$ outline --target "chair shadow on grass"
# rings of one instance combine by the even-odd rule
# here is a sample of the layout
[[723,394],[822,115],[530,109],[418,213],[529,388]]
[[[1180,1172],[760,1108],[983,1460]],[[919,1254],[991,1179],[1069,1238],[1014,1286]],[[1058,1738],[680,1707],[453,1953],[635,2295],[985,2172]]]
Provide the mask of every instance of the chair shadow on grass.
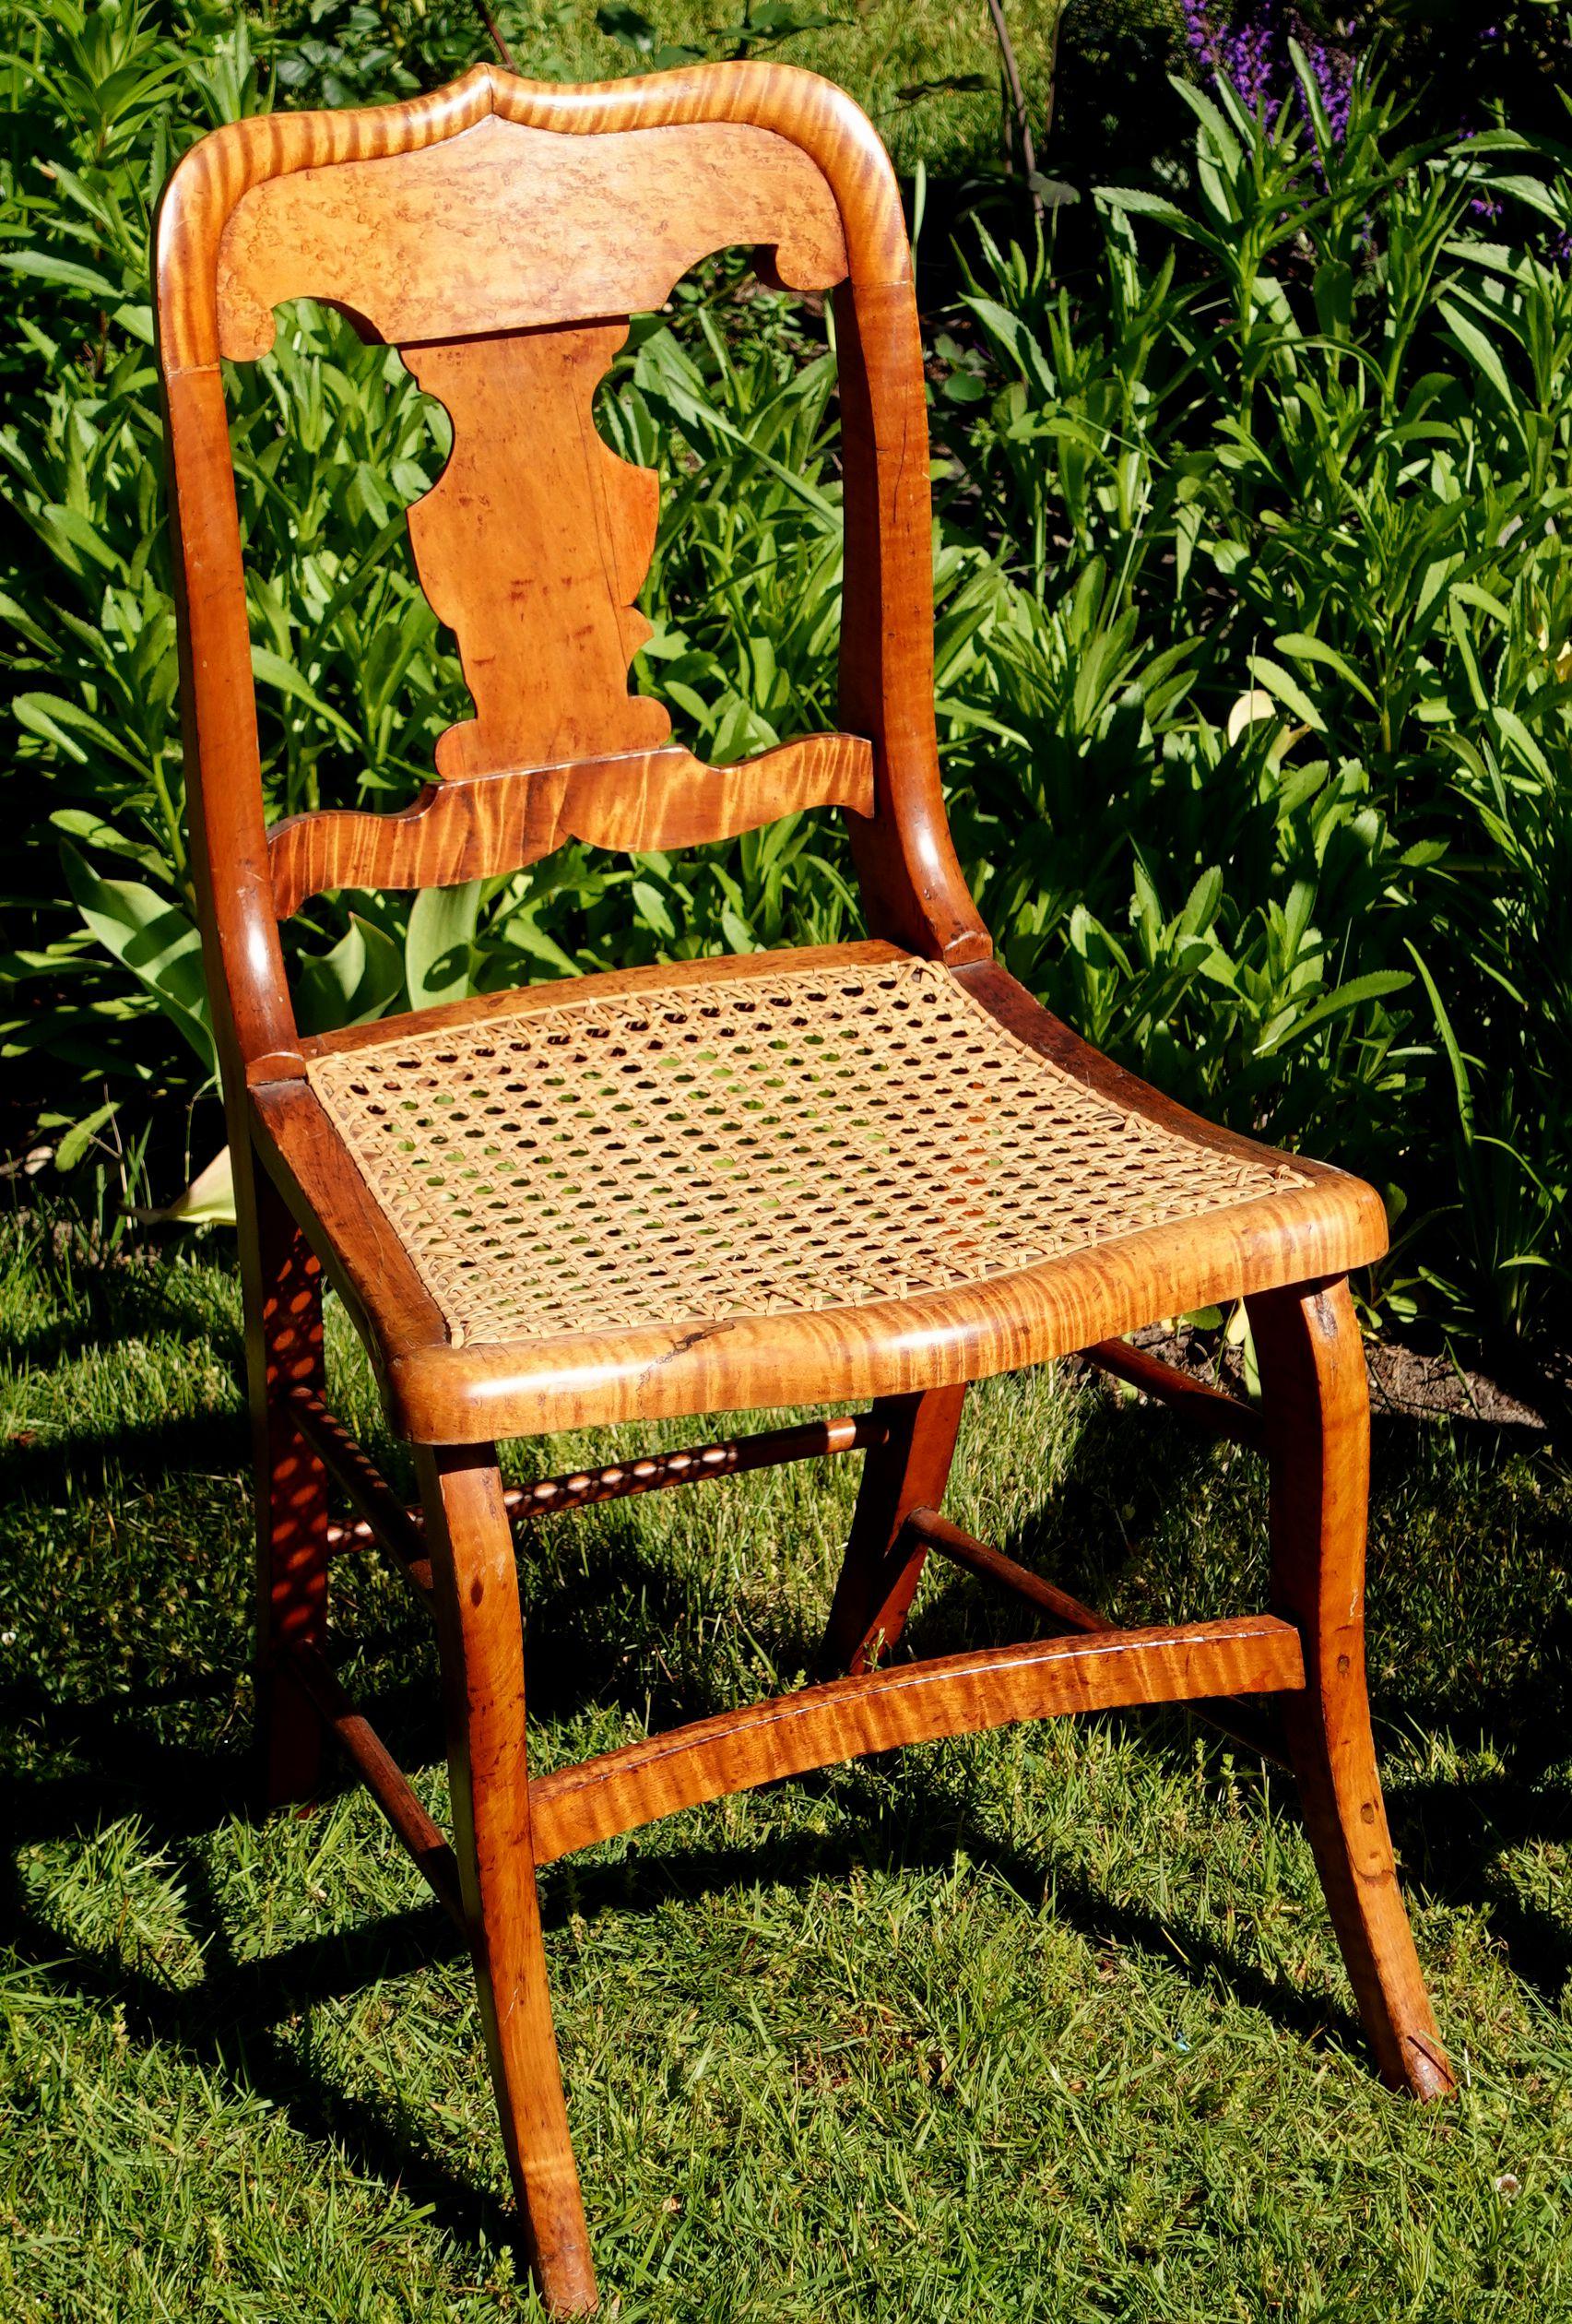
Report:
[[[405,2188],[443,2230],[467,2243],[499,2247],[513,2233],[508,2207],[480,2182],[444,2164],[398,2101],[360,2099],[301,2059],[280,2023],[297,2011],[462,1953],[462,1943],[435,1905],[413,1907],[256,1959],[241,1959],[198,1840],[251,1808],[248,1751],[151,1740],[148,1722],[172,1705],[233,1705],[231,1677],[75,1702],[17,1688],[0,1699],[0,1725],[75,1747],[79,1771],[11,1784],[12,1826],[24,1843],[89,1831],[107,1815],[136,1815],[177,1877],[207,1972],[200,1986],[182,1990],[112,1954],[74,1944],[29,1900],[18,1864],[9,1865],[0,1915],[17,1955],[60,1991],[120,2008],[132,2038],[166,2045],[269,2098],[304,2136],[333,2139],[358,2171]],[[560,1929],[573,1915],[643,1914],[743,1885],[843,1879],[857,1868],[941,1869],[959,1850],[1038,1911],[1051,1884],[1057,1916],[1089,1941],[1134,1951],[1258,2010],[1294,2039],[1364,2051],[1353,2012],[1336,1999],[1275,1983],[1212,1938],[1112,1899],[1066,1855],[1019,1846],[987,1826],[921,1754],[904,1757],[897,1792],[858,1765],[798,1779],[840,1807],[840,1827],[722,1847],[637,1845],[618,1861],[565,1859],[542,1879],[546,1926]],[[1525,1839],[1572,1837],[1566,1800],[1532,1784],[1559,1758],[1566,1724],[1566,1658],[1546,1658],[1504,1690],[1486,1725],[1499,1740],[1501,1773],[1477,1781],[1405,1783],[1389,1799],[1410,1890],[1490,1908],[1514,1974],[1553,1999],[1572,1970],[1572,1937],[1549,1915],[1511,1899],[1494,1875],[1501,1851]],[[662,1725],[706,1715],[723,1705],[708,1681],[667,1670],[653,1700],[636,1655],[619,1665],[601,1643],[636,1600],[645,1640],[675,1633],[695,1613],[692,1584],[664,1570],[624,1512],[601,1526],[584,1564],[536,1592],[528,1612],[534,1658],[551,1677],[536,1693],[551,1717],[608,1702]],[[1110,1405],[1087,1424],[1069,1490],[1095,1507],[1098,1476],[1145,1475],[1150,1491],[1172,1498],[1205,1458],[1164,1415]],[[429,1765],[442,1750],[431,1686],[375,1675],[379,1658],[409,1642],[398,1625],[345,1641],[372,1677],[364,1707],[406,1765]],[[928,1600],[912,1636],[916,1651],[945,1651],[979,1635],[1008,1636],[969,1580],[954,1578]],[[753,1621],[780,1670],[805,1666],[818,1641],[762,1607]],[[82,1445],[25,1447],[19,1483],[47,1490],[51,1459],[80,1475]],[[172,1423],[145,1448],[138,1473],[153,1479],[160,1453],[173,1470],[195,1450],[186,1423]],[[1181,1713],[1111,1713],[1144,1721],[1155,1752],[1188,1748]],[[1046,1521],[1036,1517],[1000,1545],[1027,1564],[1042,1564]],[[1386,1461],[1413,1457],[1399,1422],[1381,1424]],[[210,1426],[201,1436],[202,1466],[211,1474],[216,1450]],[[1427,1723],[1444,1726],[1449,1703],[1429,1698]],[[1102,1580],[1117,1597],[1121,1576],[1105,1555]]]

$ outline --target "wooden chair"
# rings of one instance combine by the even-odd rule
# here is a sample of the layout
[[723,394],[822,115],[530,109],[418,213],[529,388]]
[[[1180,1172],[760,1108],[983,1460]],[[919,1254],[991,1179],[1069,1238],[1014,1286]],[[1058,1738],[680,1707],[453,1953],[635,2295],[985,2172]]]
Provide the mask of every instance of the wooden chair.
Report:
[[[870,125],[834,87],[779,65],[745,63],[586,88],[538,87],[485,65],[435,94],[372,111],[245,119],[207,136],[174,172],[158,223],[158,321],[172,468],[195,857],[234,1154],[258,1488],[260,1693],[270,1802],[310,1796],[333,1733],[472,1945],[501,2123],[531,2263],[557,2312],[592,2308],[595,2282],[557,2059],[537,1901],[537,1867],[684,1806],[905,1741],[1111,1705],[1271,1697],[1358,2006],[1381,2072],[1420,2096],[1450,2087],[1399,1891],[1368,1726],[1361,1617],[1369,1432],[1365,1360],[1345,1276],[1385,1248],[1377,1196],[1334,1168],[1263,1149],[1187,1114],[1089,1049],[996,966],[946,828],[933,724],[930,511],[921,346],[897,184]],[[756,247],[770,280],[835,297],[845,448],[844,730],[713,769],[671,744],[666,710],[627,687],[657,512],[655,477],[618,461],[594,432],[591,401],[635,311],[656,309],[697,260],[736,243]],[[219,361],[263,354],[278,302],[324,297],[401,354],[454,420],[452,459],[408,521],[422,585],[458,640],[476,715],[440,738],[433,784],[406,813],[314,812],[265,828],[242,558]],[[608,1498],[855,1448],[867,1459],[824,1646],[826,1682],[529,1780],[514,1523]],[[571,836],[607,848],[675,849],[821,806],[847,815],[870,941],[825,950],[693,962],[486,997],[308,1039],[292,1016],[278,924],[318,891],[452,883],[521,868]],[[1271,1467],[1271,1612],[1124,1632],[939,1515],[967,1381],[1081,1349],[1220,1433],[1260,1444]],[[325,1653],[331,1554],[367,1537],[382,1543],[436,1618],[450,1743],[451,1846],[335,1681]],[[851,1399],[869,1411],[509,1492],[495,1440],[631,1419]],[[1046,1637],[924,1663],[890,1660],[930,1550],[994,1580],[1047,1618]],[[321,1297],[325,1275],[365,1337],[393,1425],[414,1447],[421,1505],[408,1512],[324,1405]],[[1245,1297],[1264,1389],[1258,1415],[1111,1340],[1160,1316]]]

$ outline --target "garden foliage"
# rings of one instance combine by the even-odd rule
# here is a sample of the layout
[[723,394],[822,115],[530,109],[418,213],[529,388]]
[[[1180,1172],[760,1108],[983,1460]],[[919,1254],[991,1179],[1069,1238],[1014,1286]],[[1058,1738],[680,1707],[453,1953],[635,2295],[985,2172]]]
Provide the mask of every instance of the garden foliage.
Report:
[[[1337,1156],[1387,1191],[1398,1245],[1374,1297],[1509,1341],[1544,1331],[1570,1256],[1565,1213],[1572,1064],[1572,155],[1507,130],[1423,146],[1363,68],[1329,121],[1318,74],[1299,57],[1295,101],[1246,109],[1227,84],[1182,91],[1195,116],[1190,183],[1174,194],[1102,187],[1099,270],[1067,287],[1044,244],[969,229],[960,299],[935,329],[939,714],[958,842],[1009,966],[1088,1035],[1170,1089],[1249,1131]],[[190,895],[147,268],[150,210],[173,157],[201,127],[267,103],[376,97],[377,50],[320,63],[296,42],[259,54],[231,13],[57,4],[13,15],[4,218],[6,480],[18,513],[1,581],[10,676],[13,950],[4,962],[7,1051],[30,1061],[58,1161],[196,1098],[213,1067]],[[634,330],[602,403],[607,439],[664,477],[643,678],[703,755],[727,759],[833,718],[840,556],[833,328],[720,266]],[[440,468],[446,423],[387,350],[361,348],[337,319],[301,303],[266,361],[233,374],[231,407],[271,809],[403,801],[429,771],[434,736],[467,707],[455,653],[412,580],[402,513]],[[318,899],[292,927],[297,999],[308,1026],[606,965],[857,933],[843,840],[827,818],[798,818],[687,859],[604,857],[574,846],[516,877],[420,897]]]

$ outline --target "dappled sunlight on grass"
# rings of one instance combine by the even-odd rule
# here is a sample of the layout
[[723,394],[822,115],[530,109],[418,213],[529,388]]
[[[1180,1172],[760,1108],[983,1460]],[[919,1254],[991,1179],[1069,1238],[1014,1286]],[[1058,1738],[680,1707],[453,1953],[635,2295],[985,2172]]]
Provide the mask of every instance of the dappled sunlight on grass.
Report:
[[[1370,2072],[1287,1781],[1171,1713],[1022,1728],[924,1749],[700,1809],[553,1868],[543,1885],[568,2091],[605,2293],[621,2318],[809,2318],[892,2312],[930,2318],[1525,2318],[1569,2312],[1565,2204],[1572,2157],[1566,1539],[1572,1488],[1556,1456],[1479,1431],[1380,1429],[1370,1601],[1377,1733],[1423,1957],[1464,2088],[1455,2105],[1424,2110],[1389,2097]],[[367,1800],[342,1790],[310,1815],[248,1816],[248,1513],[232,1275],[216,1249],[65,1272],[45,1244],[19,1250],[4,1281],[3,1742],[12,1820],[4,2107],[6,2312],[26,2318],[530,2314],[507,2247],[506,2179],[463,1953]],[[856,1461],[793,1468],[543,1522],[522,1550],[540,1766],[798,1679],[813,1650],[856,1488]],[[1263,1484],[1245,1453],[1193,1445],[1164,1415],[1047,1371],[975,1393],[950,1505],[959,1520],[1131,1621],[1261,1604]],[[335,1571],[342,1665],[435,1815],[447,1804],[433,1653],[400,1585],[370,1557]],[[1009,1613],[949,1571],[926,1583],[913,1636],[928,1652],[1009,1635]],[[518,1475],[544,1474],[632,1441],[625,1432],[512,1449]],[[339,1317],[330,1340],[337,1390],[372,1433],[370,1382]]]

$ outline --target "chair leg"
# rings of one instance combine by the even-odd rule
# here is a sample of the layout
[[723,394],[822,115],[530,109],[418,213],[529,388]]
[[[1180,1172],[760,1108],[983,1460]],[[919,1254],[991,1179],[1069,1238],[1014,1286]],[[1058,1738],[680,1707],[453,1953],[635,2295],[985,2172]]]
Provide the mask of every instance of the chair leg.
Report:
[[454,1832],[492,2081],[528,2259],[552,2313],[574,2317],[594,2311],[597,2294],[563,2094],[539,1917],[526,1765],[523,1636],[514,1545],[492,1446],[416,1452],[432,1567],[448,1733]]
[[826,1675],[861,1672],[880,1663],[897,1643],[924,1568],[926,1548],[901,1541],[902,1531],[913,1509],[940,1506],[950,1474],[965,1393],[964,1385],[878,1400],[872,1409],[888,1429],[886,1441],[868,1451],[848,1542],[820,1655],[820,1667]]
[[1383,2078],[1420,2097],[1443,2096],[1455,2083],[1436,2027],[1401,1897],[1377,1770],[1366,1690],[1364,1630],[1365,1558],[1369,1460],[1368,1386],[1363,1346],[1346,1279],[1259,1296],[1248,1302],[1261,1378],[1270,1462],[1273,1610],[1298,1625],[1304,1641],[1306,1690],[1278,1699],[1306,1825],[1340,1944],[1371,2046]]
[[317,1713],[276,1658],[281,1645],[322,1645],[325,1635],[328,1561],[326,1478],[321,1463],[292,1426],[282,1397],[296,1383],[321,1390],[323,1379],[322,1269],[272,1182],[255,1168],[241,1205],[247,1357],[255,1476],[256,1523],[257,1727],[265,1808],[313,1798],[319,1784],[325,1736]]

